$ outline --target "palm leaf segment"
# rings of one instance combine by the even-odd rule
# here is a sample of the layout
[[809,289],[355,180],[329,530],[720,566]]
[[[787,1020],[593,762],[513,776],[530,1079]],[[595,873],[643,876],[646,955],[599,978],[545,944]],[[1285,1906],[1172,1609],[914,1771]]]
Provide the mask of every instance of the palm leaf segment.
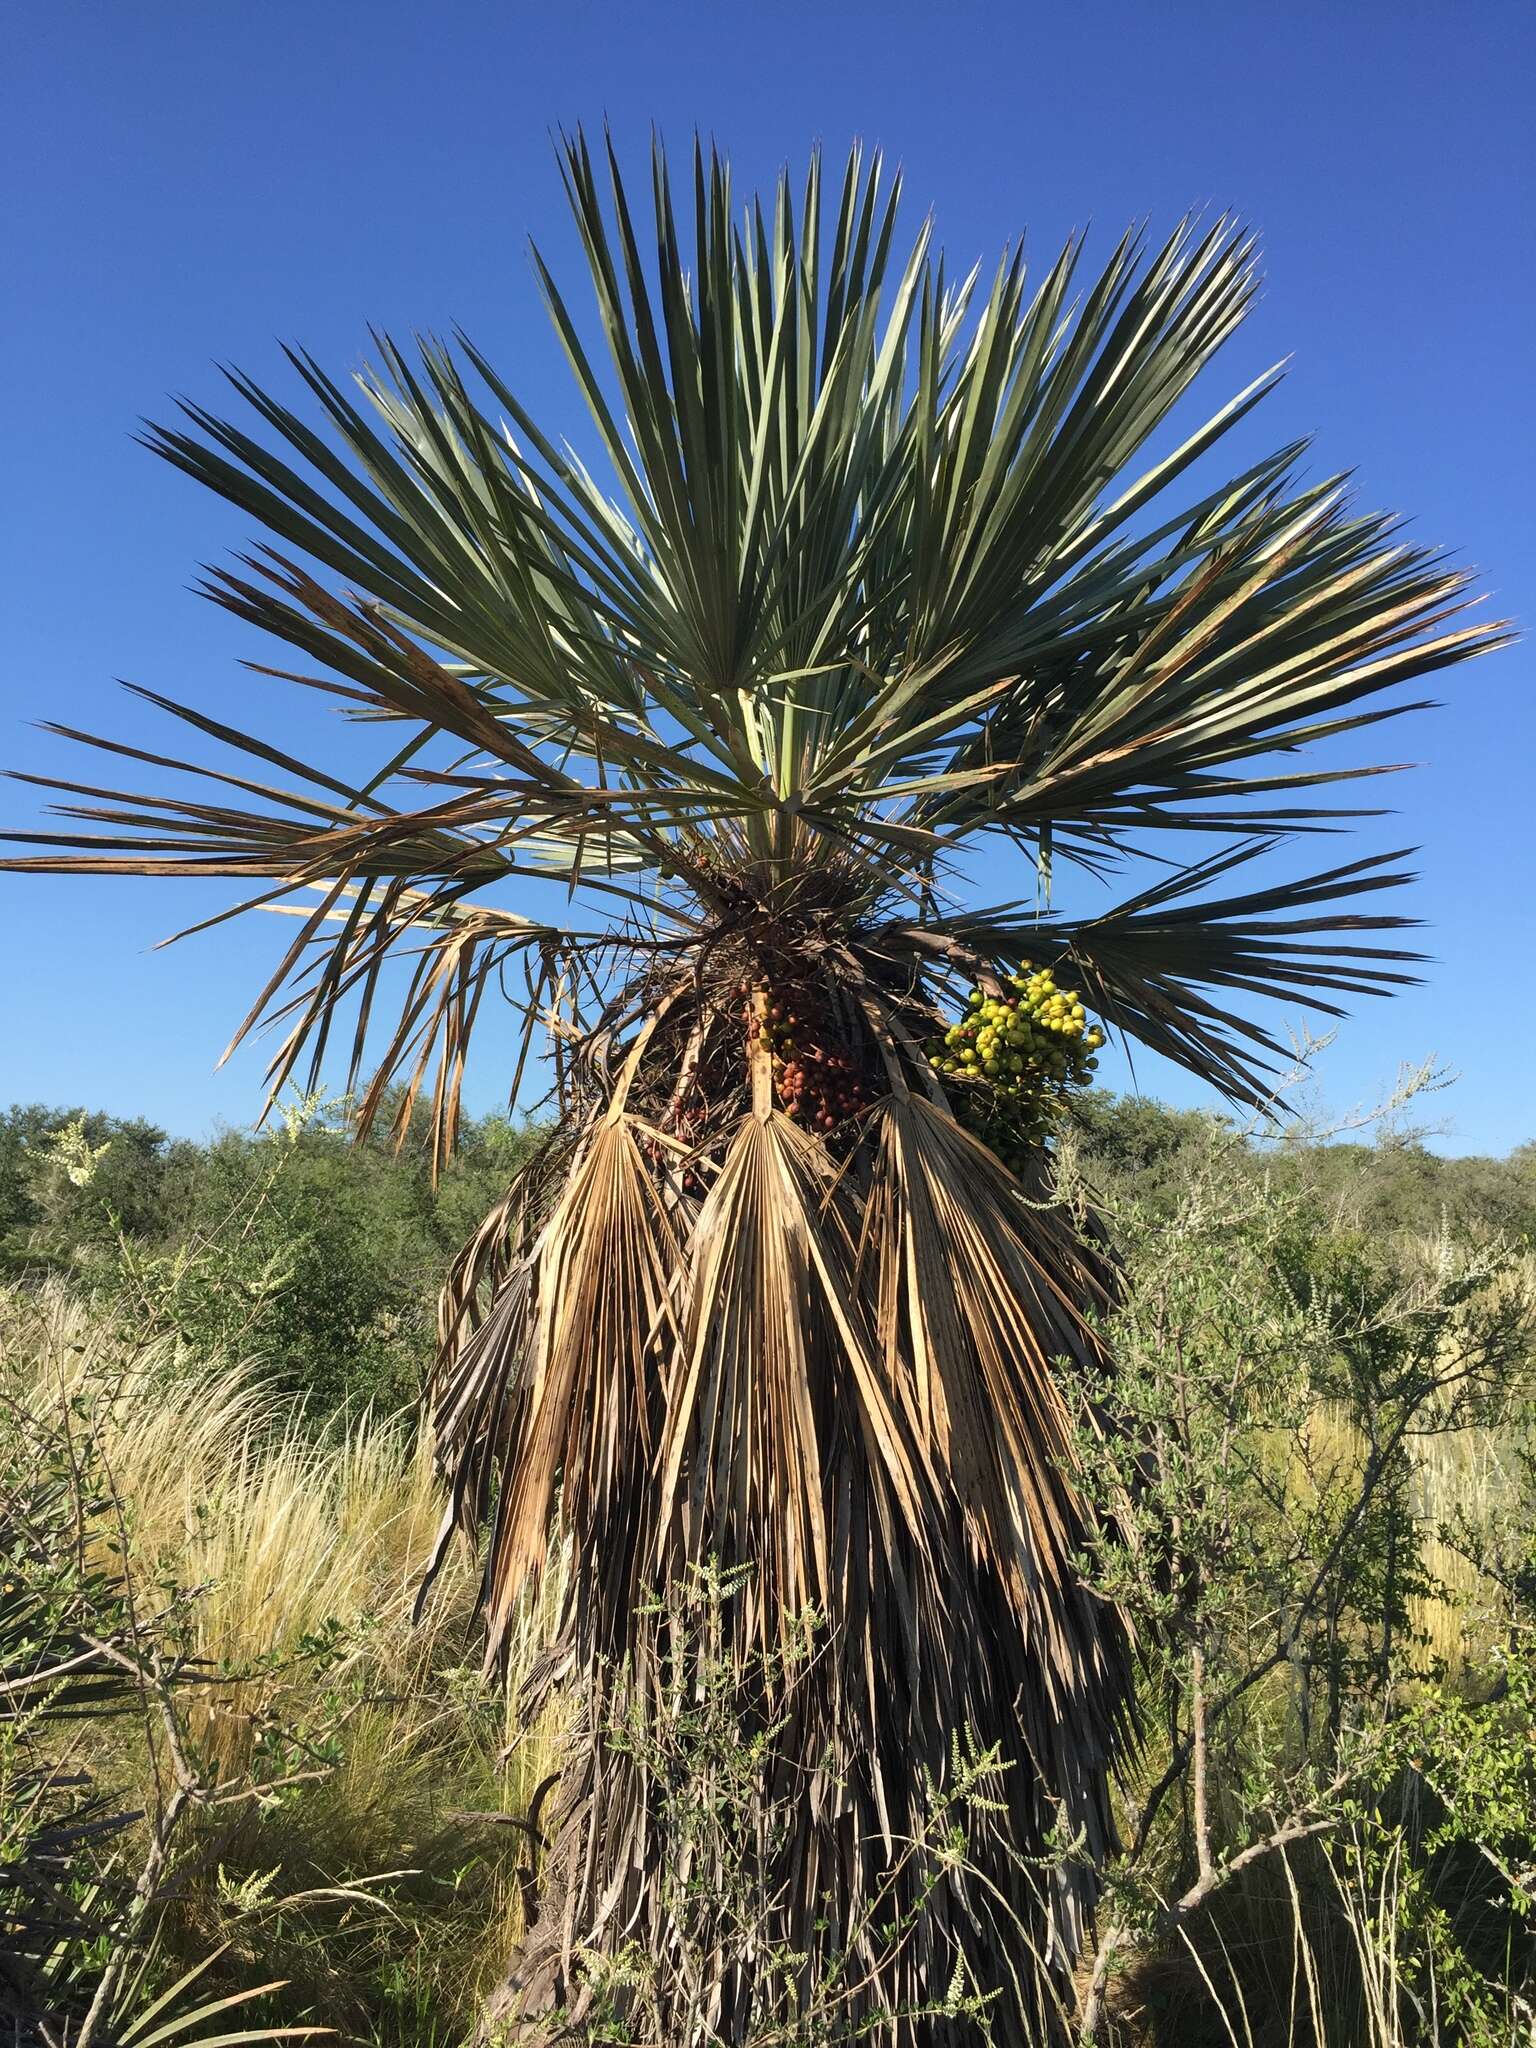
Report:
[[[1298,767],[1301,749],[1410,707],[1389,692],[1497,644],[1498,628],[1460,622],[1463,576],[1347,505],[1340,480],[1299,483],[1291,447],[1211,490],[1195,468],[1267,392],[1272,372],[1177,441],[1169,417],[1254,295],[1252,241],[1226,220],[1148,252],[1133,234],[1087,282],[1075,242],[1035,281],[1015,254],[990,279],[949,279],[926,231],[897,253],[898,184],[854,152],[830,208],[813,159],[803,192],[737,212],[724,163],[696,151],[687,242],[659,151],[645,240],[620,177],[573,138],[561,157],[602,327],[596,353],[540,259],[547,304],[597,433],[595,469],[544,433],[473,345],[393,347],[355,395],[293,356],[328,432],[236,375],[256,431],[194,406],[148,444],[257,519],[271,539],[205,590],[294,651],[269,670],[387,727],[383,766],[351,781],[183,705],[154,701],[231,754],[195,794],[143,795],[67,781],[66,819],[10,865],[72,871],[233,876],[301,922],[248,1020],[280,1024],[271,1086],[321,1062],[346,1011],[356,1085],[390,957],[410,963],[404,1002],[361,1099],[365,1123],[393,1077],[429,1091],[439,1147],[452,1143],[466,1043],[489,989],[551,1025],[565,1117],[550,1149],[464,1255],[446,1297],[435,1423],[459,1524],[491,1518],[485,1594],[495,1642],[559,1518],[576,1548],[563,1655],[599,1706],[617,1658],[645,1671],[648,1589],[706,1555],[755,1560],[761,1578],[736,1621],[742,1669],[783,1612],[815,1606],[836,1625],[792,1718],[812,1791],[791,1864],[763,1875],[792,1945],[850,1939],[956,1730],[968,1727],[1014,1761],[1004,1818],[892,1956],[859,1934],[870,2005],[929,1999],[960,1963],[995,1985],[998,1901],[1048,1958],[1067,1956],[1091,1888],[1080,1869],[1047,1909],[1024,1900],[1011,1850],[1041,1846],[1062,1805],[1090,1860],[1109,1835],[1105,1777],[1126,1725],[1127,1650],[1117,1619],[1079,1590],[1071,1562],[1083,1536],[1051,1358],[1095,1352],[1090,1316],[1112,1296],[1106,1262],[958,1125],[922,1049],[961,987],[1031,957],[1062,970],[1104,1020],[1246,1100],[1262,1100],[1273,1042],[1244,1006],[1257,993],[1333,1012],[1340,997],[1391,989],[1413,958],[1372,937],[1404,921],[1350,906],[1406,879],[1393,854],[1245,889],[1229,873],[1285,836],[1338,828],[1331,784],[1368,771]],[[567,2000],[571,1954],[661,1913],[651,1787],[607,1756],[597,1728],[566,1779],[554,1937],[525,1980]],[[961,887],[978,843],[1098,882],[1184,831],[1219,832],[1223,848],[1080,920],[1017,901],[976,908]],[[764,1011],[798,1003],[844,1091],[812,1132],[775,1107]],[[545,920],[501,906],[534,879],[565,891]],[[721,2024],[752,1993],[740,1966],[721,1967]],[[71,732],[104,752],[180,771],[188,762]]]

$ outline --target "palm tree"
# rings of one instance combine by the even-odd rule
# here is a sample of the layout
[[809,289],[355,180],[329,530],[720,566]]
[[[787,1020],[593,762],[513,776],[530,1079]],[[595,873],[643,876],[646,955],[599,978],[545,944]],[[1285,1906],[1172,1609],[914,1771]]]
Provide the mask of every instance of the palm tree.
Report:
[[[42,871],[235,877],[298,929],[240,1031],[276,1021],[270,1087],[317,1075],[340,1030],[363,1129],[388,1097],[452,1147],[466,1050],[488,994],[524,1018],[514,1093],[537,1028],[549,1029],[559,1121],[452,1271],[430,1404],[453,1530],[486,1530],[483,1601],[492,1658],[558,1535],[573,1560],[551,1673],[581,1706],[559,1787],[545,1907],[515,1979],[521,2009],[581,2006],[579,1954],[673,1943],[653,1770],[602,1733],[617,1703],[679,1668],[662,1588],[712,1560],[753,1571],[721,1623],[746,1725],[772,1729],[771,1767],[796,1824],[758,1846],[768,1942],[841,1964],[855,2016],[931,2006],[956,1976],[992,1993],[995,2039],[1040,2039],[1030,2000],[1070,1963],[1112,1828],[1108,1785],[1133,1723],[1126,1631],[1077,1570],[1087,1531],[1058,1361],[1097,1370],[1114,1269],[1095,1231],[1051,1203],[1048,1154],[986,1063],[937,1056],[972,989],[1006,1004],[1026,956],[1103,1022],[1249,1105],[1266,1101],[1279,1048],[1245,1004],[1259,995],[1322,1011],[1409,980],[1413,956],[1374,938],[1408,921],[1347,906],[1408,879],[1392,853],[1233,890],[1231,872],[1290,838],[1361,817],[1316,792],[1369,769],[1298,766],[1301,749],[1411,708],[1387,692],[1495,646],[1497,628],[1462,622],[1464,575],[1348,505],[1341,480],[1298,481],[1299,444],[1196,489],[1193,471],[1275,384],[1264,375],[1180,440],[1161,430],[1255,296],[1254,241],[1232,221],[1183,225],[1153,254],[1133,232],[1086,284],[1075,239],[1035,282],[1019,253],[954,283],[924,228],[898,253],[898,183],[855,149],[825,227],[820,165],[738,214],[725,162],[696,148],[687,243],[659,148],[644,236],[609,148],[605,173],[579,133],[560,156],[601,319],[596,353],[536,252],[545,300],[595,430],[596,468],[539,426],[469,339],[395,347],[351,391],[291,354],[327,429],[233,373],[255,430],[191,404],[147,445],[256,519],[269,540],[201,587],[292,650],[277,676],[385,728],[382,766],[335,773],[198,710],[140,692],[229,753],[217,769],[56,727],[87,746],[203,780],[196,793],[139,795],[66,780],[65,824],[8,864]],[[1009,1766],[955,1865],[901,1859],[962,1736]],[[743,2037],[755,1957],[730,1954],[708,1989],[719,2039]],[[1063,878],[1101,889],[1149,855],[1152,878],[1078,918],[1054,907]],[[376,1061],[364,1055],[393,961],[404,995]],[[535,880],[556,885],[544,920],[496,900]],[[779,1653],[808,1610],[823,1626],[807,1665]],[[1061,1081],[1062,1058],[1030,1056],[1034,1106]]]

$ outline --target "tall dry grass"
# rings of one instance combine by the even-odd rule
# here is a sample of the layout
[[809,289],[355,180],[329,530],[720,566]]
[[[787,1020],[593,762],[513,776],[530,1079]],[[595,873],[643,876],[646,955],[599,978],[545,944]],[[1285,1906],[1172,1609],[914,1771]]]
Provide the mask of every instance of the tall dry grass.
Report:
[[[230,1940],[231,1955],[308,1982],[319,2016],[360,2026],[346,2004],[471,2018],[479,1985],[495,1977],[521,1929],[523,1836],[486,1816],[520,1816],[551,1765],[558,1727],[518,1728],[510,1702],[518,1676],[544,1647],[561,1565],[557,1557],[543,1602],[522,1611],[510,1638],[512,1693],[482,1677],[473,1611],[474,1565],[465,1555],[451,1559],[419,1624],[411,1613],[442,1508],[429,1457],[404,1420],[365,1413],[321,1425],[245,1361],[191,1359],[166,1337],[143,1337],[111,1312],[50,1283],[39,1289],[0,1289],[0,1376],[9,1395],[89,1444],[105,1501],[92,1540],[121,1554],[148,1604],[176,1586],[189,1648],[210,1676],[185,1695],[186,1728],[201,1765],[227,1783],[249,1768],[256,1745],[274,1725],[322,1748],[329,1762],[302,1792],[226,1826],[173,1909],[170,1937],[193,1955]],[[404,1872],[382,1887],[376,1921],[336,1932],[273,1909],[284,1896],[375,1877]],[[122,1723],[94,1732],[93,1768],[129,1800],[152,1807],[156,1765],[151,1742]]]

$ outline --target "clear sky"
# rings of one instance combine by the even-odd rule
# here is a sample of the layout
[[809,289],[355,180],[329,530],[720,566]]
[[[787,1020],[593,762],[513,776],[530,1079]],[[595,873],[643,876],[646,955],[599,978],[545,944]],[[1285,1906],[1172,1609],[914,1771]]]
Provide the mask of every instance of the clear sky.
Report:
[[[221,403],[218,360],[282,385],[277,339],[301,341],[335,372],[360,362],[370,321],[398,333],[463,325],[557,432],[583,425],[529,276],[529,231],[575,276],[548,130],[607,118],[638,169],[653,122],[677,145],[701,127],[727,147],[743,186],[860,134],[906,166],[911,225],[928,204],[957,269],[1024,231],[1043,256],[1084,223],[1100,253],[1133,217],[1165,230],[1189,207],[1234,208],[1262,229],[1269,285],[1259,311],[1206,388],[1211,407],[1275,357],[1294,354],[1293,372],[1253,425],[1263,444],[1315,433],[1318,469],[1354,468],[1362,500],[1412,515],[1414,533],[1476,564],[1501,613],[1536,622],[1532,543],[1536,10],[1528,0],[1312,0],[1312,4],[866,4],[521,6],[348,0],[48,0],[10,16],[0,141],[7,195],[3,543],[0,764],[42,772],[84,771],[26,721],[42,716],[155,744],[164,733],[112,680],[124,676],[277,734],[311,738],[284,695],[235,666],[260,649],[246,628],[186,592],[195,568],[249,538],[242,520],[131,442],[137,416],[167,417],[169,392]],[[1447,1149],[1501,1151],[1536,1132],[1532,645],[1449,675],[1446,708],[1387,731],[1389,756],[1426,764],[1390,788],[1400,816],[1370,824],[1360,851],[1418,844],[1424,878],[1413,897],[1437,961],[1423,990],[1361,1010],[1321,1061],[1320,1092],[1338,1106],[1375,1097],[1403,1061],[1437,1053],[1463,1076],[1443,1103]],[[156,954],[152,942],[220,901],[217,885],[0,877],[10,968],[0,1000],[0,1099],[90,1103],[191,1133],[253,1114],[259,1058],[212,1066],[288,929],[258,918]],[[1203,1099],[1191,1080],[1145,1061],[1143,1084],[1184,1102]],[[16,824],[36,819],[41,793],[13,783],[0,808]],[[470,1095],[488,1108],[504,1083],[492,1043]]]

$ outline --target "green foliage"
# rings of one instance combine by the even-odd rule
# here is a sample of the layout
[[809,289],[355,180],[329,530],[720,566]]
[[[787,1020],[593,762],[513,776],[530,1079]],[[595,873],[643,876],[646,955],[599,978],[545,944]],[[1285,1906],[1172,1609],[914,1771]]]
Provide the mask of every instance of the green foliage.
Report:
[[1225,1119],[1205,1111],[1178,1111],[1153,1099],[1136,1095],[1117,1096],[1102,1088],[1074,1092],[1066,1105],[1065,1127],[1095,1185],[1112,1195],[1132,1197],[1144,1206],[1166,1212],[1176,1206],[1185,1184],[1185,1164],[1227,1138],[1232,1127]]
[[18,1275],[60,1269],[128,1306],[151,1329],[175,1333],[196,1357],[253,1357],[288,1388],[308,1397],[317,1416],[370,1401],[394,1409],[414,1402],[435,1344],[435,1301],[442,1270],[537,1142],[537,1130],[495,1116],[467,1126],[458,1156],[434,1185],[425,1145],[356,1144],[343,1118],[303,1103],[273,1134],[224,1132],[204,1145],[170,1141],[151,1124],[93,1113],[14,1108],[0,1123],[0,1260]]
[[[1505,1246],[1444,1238],[1430,1249],[1344,1225],[1293,1160],[1268,1171],[1236,1135],[1168,1122],[1183,1191],[1157,1173],[1151,1200],[1120,1199],[1112,1222],[1126,1265],[1110,1375],[1081,1383],[1081,1459],[1103,1532],[1088,1566],[1097,1585],[1129,1614],[1141,1646],[1146,1748],[1125,1789],[1123,1854],[1111,1864],[1087,2032],[1107,2028],[1118,1967],[1134,1954],[1130,1983],[1186,1953],[1205,1977],[1185,2012],[1239,2009],[1260,1973],[1302,1938],[1347,1953],[1327,1994],[1326,2041],[1507,2040],[1508,2016],[1536,1979],[1528,1912],[1536,1859],[1533,1698],[1536,1610],[1518,1564],[1474,1578],[1475,1610],[1454,1623],[1459,1659],[1453,1670],[1429,1622],[1455,1596],[1436,1574],[1444,1530],[1426,1510],[1440,1445],[1479,1436],[1518,1441],[1536,1422],[1530,1273]],[[1265,1925],[1250,1915],[1265,1866],[1300,1858],[1301,1887]],[[1387,1952],[1377,1899],[1387,1871],[1398,1939],[1412,1938],[1386,1990],[1371,1974]],[[1306,1987],[1291,1982],[1292,2005],[1266,2019],[1263,2040],[1289,2041],[1308,2018]],[[1486,1882],[1469,1889],[1468,1858],[1501,1881],[1503,1906],[1489,1909]],[[1462,2031],[1418,2033],[1416,1998]],[[1501,1503],[1517,1523],[1536,1505],[1528,1488]]]
[[1388,1138],[1370,1146],[1348,1143],[1309,1147],[1297,1153],[1289,1168],[1335,1211],[1372,1236],[1405,1231],[1431,1237],[1446,1229],[1458,1237],[1500,1235],[1527,1246],[1536,1245],[1536,1145],[1524,1144],[1501,1159],[1476,1156],[1445,1158],[1432,1153],[1420,1142]]
[[164,1131],[143,1119],[118,1117],[84,1109],[52,1109],[32,1104],[12,1106],[0,1119],[0,1243],[13,1261],[26,1249],[36,1257],[67,1258],[74,1248],[108,1240],[119,1226],[136,1234],[154,1231],[162,1221],[168,1184],[196,1148],[170,1141]]
[[[539,1128],[494,1115],[466,1124],[456,1156],[433,1184],[429,1135],[419,1128],[398,1151],[380,1135],[356,1144],[342,1114],[300,1104],[297,1122],[264,1136],[225,1131],[204,1144],[172,1139],[146,1120],[29,1104],[0,1115],[0,1271],[25,1274],[57,1269],[130,1304],[153,1328],[174,1331],[195,1355],[253,1356],[323,1413],[369,1400],[393,1409],[413,1402],[435,1343],[435,1297],[442,1272],[538,1140]],[[1505,1159],[1441,1157],[1414,1143],[1293,1143],[1239,1146],[1232,1161],[1310,1196],[1320,1216],[1374,1239],[1387,1235],[1503,1236],[1536,1244],[1536,1147],[1524,1146]],[[1072,1090],[1062,1109],[1090,1180],[1113,1195],[1132,1193],[1141,1209],[1166,1216],[1183,1200],[1190,1172],[1214,1150],[1232,1150],[1233,1126],[1223,1118],[1100,1090]],[[378,1126],[388,1128],[396,1102],[384,1103]]]
[[1522,1144],[1503,1157],[1438,1155],[1417,1138],[1385,1131],[1372,1143],[1313,1139],[1305,1128],[1254,1131],[1234,1153],[1232,1141],[1238,1130],[1230,1119],[1203,1110],[1177,1110],[1151,1098],[1096,1089],[1074,1092],[1064,1105],[1064,1123],[1093,1183],[1110,1195],[1168,1215],[1180,1205],[1191,1173],[1216,1150],[1272,1175],[1284,1186],[1310,1195],[1328,1222],[1359,1230],[1372,1240],[1405,1235],[1485,1239],[1500,1235],[1518,1246],[1536,1245],[1536,1143]]
[[[101,1389],[79,1381],[70,1391],[39,1386],[9,1327],[0,1350],[0,2011],[22,2043],[80,2048],[109,2039],[123,2048],[153,2048],[173,2035],[186,2048],[220,2048],[232,2039],[254,2043],[318,2031],[290,2024],[256,2025],[252,2006],[285,1982],[237,1986],[211,1998],[206,1977],[223,1948],[184,1968],[167,1968],[159,1947],[166,1904],[199,1861],[194,1820],[274,1807],[293,1786],[319,1774],[330,1762],[324,1737],[289,1726],[271,1698],[247,1769],[234,1778],[200,1755],[193,1731],[194,1701],[248,1682],[251,1672],[212,1672],[196,1652],[194,1613],[203,1591],[186,1587],[135,1542],[133,1506],[117,1488],[98,1424]],[[126,1728],[129,1744],[143,1743],[147,1786],[114,1784],[113,1750]],[[334,1642],[309,1647],[305,1661],[331,1663]],[[63,1158],[86,1152],[76,1125]],[[241,2032],[231,2037],[223,2017],[239,2008]]]
[[[455,1569],[417,1627],[411,1598],[437,1515],[425,1469],[398,1425],[363,1419],[333,1444],[299,1434],[289,1401],[230,1370],[187,1391],[166,1374],[166,1346],[69,1299],[54,1283],[0,1291],[0,2023],[16,2019],[23,2048],[152,2048],[161,2025],[195,2048],[209,2033],[253,2041],[320,2028],[353,2040],[447,2044],[468,2034],[484,1970],[501,1959],[514,1922],[525,1833],[498,1823],[519,1812],[548,1752],[531,1734],[511,1745],[501,1688],[463,1661],[470,1574]],[[287,1536],[275,1589],[261,1549]],[[250,1507],[264,1505],[278,1531],[253,1528]]]
[[124,1676],[93,1644],[119,1631],[125,1610],[120,1576],[85,1551],[85,1523],[102,1480],[88,1447],[38,1425],[7,1385],[0,1383],[0,2012],[11,2018],[40,2014],[49,1998],[50,1966],[62,1942],[91,1943],[102,1919],[88,1873],[104,1866],[133,1813],[98,1793],[89,1774],[60,1761],[60,1729],[80,1716],[122,1708]]

